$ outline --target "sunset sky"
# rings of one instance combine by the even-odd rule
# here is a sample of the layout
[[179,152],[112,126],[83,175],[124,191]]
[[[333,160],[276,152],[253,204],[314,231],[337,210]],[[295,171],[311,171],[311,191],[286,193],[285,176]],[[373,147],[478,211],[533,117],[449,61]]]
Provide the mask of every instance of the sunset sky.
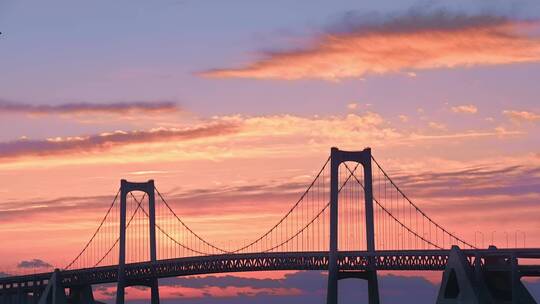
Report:
[[[441,224],[472,242],[482,231],[485,247],[492,241],[499,247],[516,244],[540,248],[540,33],[540,2],[533,0],[509,1],[324,1],[66,1],[0,0],[0,239],[0,274],[26,270],[23,263],[36,259],[60,268],[76,255],[94,231],[115,194],[122,178],[134,181],[155,180],[157,188],[169,198],[184,198],[175,207],[182,219],[206,238],[222,245],[239,244],[271,227],[299,197],[299,193],[284,192],[288,184],[309,183],[327,158],[332,146],[356,151],[368,146],[387,171],[403,180],[402,188],[412,200]],[[171,279],[167,298],[206,299],[208,303],[266,303],[273,300],[324,299],[324,274],[278,273]],[[431,298],[436,291],[431,274],[407,279],[391,274],[382,278],[382,292],[405,287],[394,282],[399,279],[422,286]],[[108,286],[100,287],[98,298],[107,299]],[[137,299],[137,289],[131,289],[131,299]],[[387,292],[388,300],[400,292]]]

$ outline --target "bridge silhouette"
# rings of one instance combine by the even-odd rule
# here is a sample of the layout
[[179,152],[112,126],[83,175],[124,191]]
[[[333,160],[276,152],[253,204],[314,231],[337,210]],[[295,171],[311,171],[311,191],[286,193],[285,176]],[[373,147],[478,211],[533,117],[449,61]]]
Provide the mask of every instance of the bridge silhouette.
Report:
[[250,242],[236,248],[223,248],[206,239],[188,226],[156,187],[153,180],[141,183],[121,181],[121,186],[97,228],[80,252],[65,267],[49,272],[0,278],[0,304],[24,303],[54,304],[65,303],[95,303],[91,285],[117,282],[116,303],[124,303],[126,286],[148,286],[151,291],[151,303],[159,304],[158,278],[218,273],[254,271],[297,270],[328,270],[327,304],[338,303],[338,282],[343,279],[356,278],[368,281],[368,303],[379,303],[377,271],[444,271],[436,303],[536,303],[521,281],[522,276],[540,276],[540,265],[520,264],[519,259],[540,259],[540,248],[478,248],[440,225],[417,206],[395,183],[372,155],[369,148],[359,151],[345,151],[332,147],[331,154],[306,189],[275,225]]

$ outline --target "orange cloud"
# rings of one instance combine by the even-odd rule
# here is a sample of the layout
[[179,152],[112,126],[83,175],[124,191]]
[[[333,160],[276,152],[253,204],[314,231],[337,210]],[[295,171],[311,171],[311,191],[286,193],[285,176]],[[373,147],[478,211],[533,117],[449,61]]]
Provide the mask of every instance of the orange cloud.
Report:
[[540,121],[540,114],[528,111],[504,110],[506,111],[503,111],[503,114],[507,116],[511,119],[516,122],[536,122]]
[[358,104],[356,103],[349,103],[347,106],[348,109],[351,110],[356,110],[358,108]]
[[397,117],[401,120],[400,121],[405,123],[409,121],[409,117],[406,115],[400,114],[402,115],[400,115]]
[[435,122],[429,122],[429,124],[428,124],[430,128],[437,130],[446,130],[447,127],[444,124]]
[[415,69],[450,68],[480,65],[492,65],[540,61],[540,38],[527,34],[526,30],[532,26],[539,26],[538,22],[512,21],[506,18],[483,15],[477,16],[453,15],[443,12],[428,14],[415,14],[398,17],[391,21],[372,24],[345,24],[345,28],[320,35],[312,45],[298,50],[270,52],[263,53],[261,59],[242,67],[207,70],[200,75],[208,77],[227,78],[282,79],[288,80],[313,79],[338,80],[343,78],[360,77],[368,73],[379,74]]
[[470,104],[468,105],[464,105],[454,106],[451,108],[452,112],[456,113],[473,114],[477,113],[478,112],[478,108],[474,105]]

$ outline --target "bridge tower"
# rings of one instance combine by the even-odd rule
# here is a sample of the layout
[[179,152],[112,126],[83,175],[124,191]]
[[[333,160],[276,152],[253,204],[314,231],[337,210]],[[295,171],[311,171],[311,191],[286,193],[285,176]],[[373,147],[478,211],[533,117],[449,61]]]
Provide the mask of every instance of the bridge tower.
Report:
[[[375,248],[374,227],[372,181],[371,153],[371,149],[367,148],[361,151],[344,151],[334,147],[331,150],[331,159],[330,204],[330,229],[329,262],[329,270],[327,294],[327,304],[337,304],[338,300],[338,280],[348,278],[360,278],[368,281],[368,295],[370,304],[379,304],[379,299],[378,284],[374,258]],[[356,162],[362,165],[364,173],[364,192],[367,251],[372,254],[369,259],[369,270],[364,273],[340,271],[337,263],[338,255],[338,239],[339,177],[339,170],[340,164],[347,161]]]
[[[157,260],[156,250],[155,211],[155,202],[154,181],[150,180],[147,182],[128,182],[122,178],[120,193],[120,233],[119,252],[118,275],[117,293],[116,304],[124,304],[125,296],[125,288],[129,286],[146,286],[151,288],[151,304],[159,304],[159,290],[157,278],[143,281],[132,278],[127,279],[125,270],[126,250],[126,208],[127,196],[130,192],[139,191],[146,193],[148,199],[149,231],[150,261],[153,265]],[[150,271],[155,271],[154,266]]]

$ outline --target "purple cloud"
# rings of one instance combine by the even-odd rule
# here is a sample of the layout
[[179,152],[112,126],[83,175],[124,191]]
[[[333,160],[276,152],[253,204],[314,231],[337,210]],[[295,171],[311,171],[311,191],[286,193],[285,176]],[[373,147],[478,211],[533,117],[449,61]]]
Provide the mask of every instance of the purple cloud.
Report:
[[69,103],[54,105],[37,105],[25,103],[4,101],[0,100],[0,114],[5,113],[45,114],[72,114],[95,113],[111,113],[120,114],[132,112],[138,112],[151,113],[169,111],[179,111],[178,105],[173,102],[163,101],[157,101],[153,102],[147,101],[128,102],[104,103],[87,103],[83,102],[79,103]]
[[40,259],[33,259],[31,260],[24,260],[18,263],[17,267],[20,268],[49,268],[53,267],[52,265]]

